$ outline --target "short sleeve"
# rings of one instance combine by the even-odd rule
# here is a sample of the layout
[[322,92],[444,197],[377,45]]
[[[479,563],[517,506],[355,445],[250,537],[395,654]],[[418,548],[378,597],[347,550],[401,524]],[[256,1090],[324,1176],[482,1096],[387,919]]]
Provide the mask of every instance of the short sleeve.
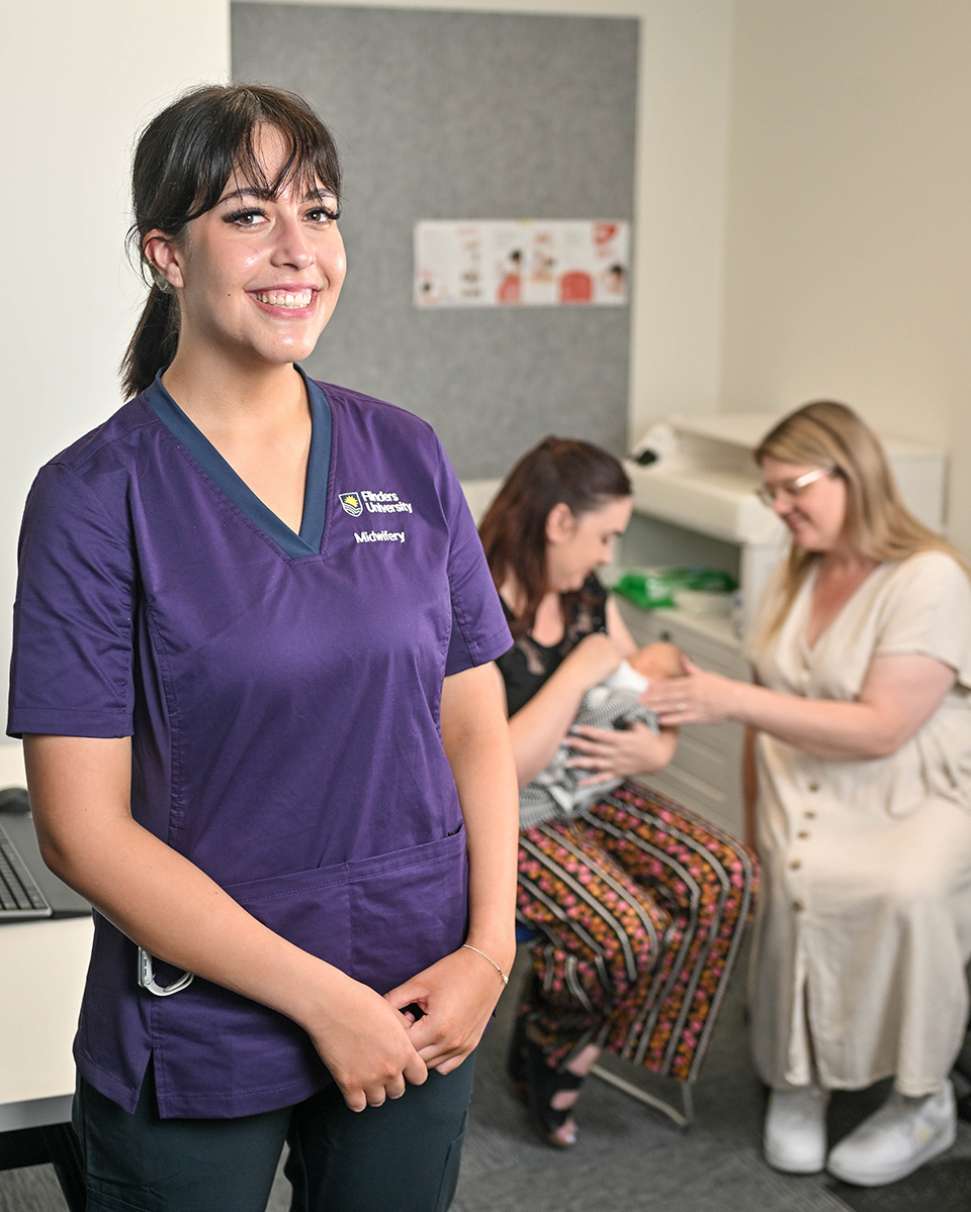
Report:
[[452,620],[445,670],[447,676],[496,659],[510,648],[513,642],[470,510],[453,467],[439,443],[439,492],[448,527],[449,539],[448,573]]
[[921,654],[937,659],[955,670],[961,683],[971,688],[971,580],[953,557],[941,551],[927,551],[908,558],[895,571],[890,582],[879,620],[874,655]]
[[114,525],[94,492],[71,468],[57,463],[45,466],[35,480],[27,500],[18,547],[18,585],[15,606],[7,734],[16,738],[31,733],[96,737],[131,736],[134,700],[132,671],[133,559],[123,523]]

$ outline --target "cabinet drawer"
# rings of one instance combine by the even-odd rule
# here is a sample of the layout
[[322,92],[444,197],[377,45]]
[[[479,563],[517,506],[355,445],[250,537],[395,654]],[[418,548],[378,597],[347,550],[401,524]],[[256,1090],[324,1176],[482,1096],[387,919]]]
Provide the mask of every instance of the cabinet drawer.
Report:
[[671,764],[689,770],[698,777],[719,785],[726,785],[730,780],[737,779],[741,766],[744,732],[739,724],[720,724],[716,725],[690,725],[680,729],[677,749]]
[[676,645],[694,662],[705,668],[737,680],[749,681],[751,676],[747,661],[741,655],[737,646],[720,643],[694,630],[688,622],[675,619],[668,613],[657,617],[655,627],[656,638]]

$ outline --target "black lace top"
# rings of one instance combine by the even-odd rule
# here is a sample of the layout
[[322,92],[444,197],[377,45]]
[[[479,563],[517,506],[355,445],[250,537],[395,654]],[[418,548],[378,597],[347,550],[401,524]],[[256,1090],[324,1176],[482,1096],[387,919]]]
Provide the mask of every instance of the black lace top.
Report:
[[[520,710],[538,691],[580,641],[589,634],[606,631],[606,614],[607,592],[595,574],[591,574],[572,602],[569,616],[566,620],[563,639],[554,646],[541,645],[528,634],[522,637],[496,662],[504,680],[510,717]],[[507,605],[502,603],[508,620],[512,620],[513,616]]]

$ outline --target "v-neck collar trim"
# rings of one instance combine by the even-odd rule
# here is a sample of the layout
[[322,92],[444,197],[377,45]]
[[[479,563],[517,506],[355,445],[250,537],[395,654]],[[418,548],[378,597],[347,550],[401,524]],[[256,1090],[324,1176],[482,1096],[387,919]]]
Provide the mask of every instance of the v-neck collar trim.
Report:
[[818,650],[835,625],[844,620],[859,601],[863,600],[863,590],[872,585],[875,575],[882,571],[885,565],[878,563],[867,574],[811,643],[809,641],[809,632],[812,616],[812,596],[819,569],[818,563],[813,565],[805,579],[801,588],[803,599],[802,617],[799,623],[798,637],[804,654],[811,658]]
[[319,554],[325,529],[330,457],[332,438],[332,412],[329,401],[322,387],[307,376],[301,367],[295,364],[306,389],[311,414],[312,434],[308,458],[300,533],[296,533],[255,494],[210,441],[180,407],[161,382],[161,370],[144,394],[144,398],[161,422],[187,450],[219,488],[251,521],[289,555],[296,558]]

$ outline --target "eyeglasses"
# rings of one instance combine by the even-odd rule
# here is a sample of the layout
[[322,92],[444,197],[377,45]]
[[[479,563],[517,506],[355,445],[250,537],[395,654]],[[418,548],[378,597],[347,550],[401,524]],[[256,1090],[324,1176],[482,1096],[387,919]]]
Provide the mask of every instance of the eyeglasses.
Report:
[[772,506],[781,493],[793,501],[809,486],[824,477],[834,474],[835,468],[830,467],[811,470],[793,479],[785,481],[778,485],[763,484],[756,488],[755,492],[760,501],[768,507]]

